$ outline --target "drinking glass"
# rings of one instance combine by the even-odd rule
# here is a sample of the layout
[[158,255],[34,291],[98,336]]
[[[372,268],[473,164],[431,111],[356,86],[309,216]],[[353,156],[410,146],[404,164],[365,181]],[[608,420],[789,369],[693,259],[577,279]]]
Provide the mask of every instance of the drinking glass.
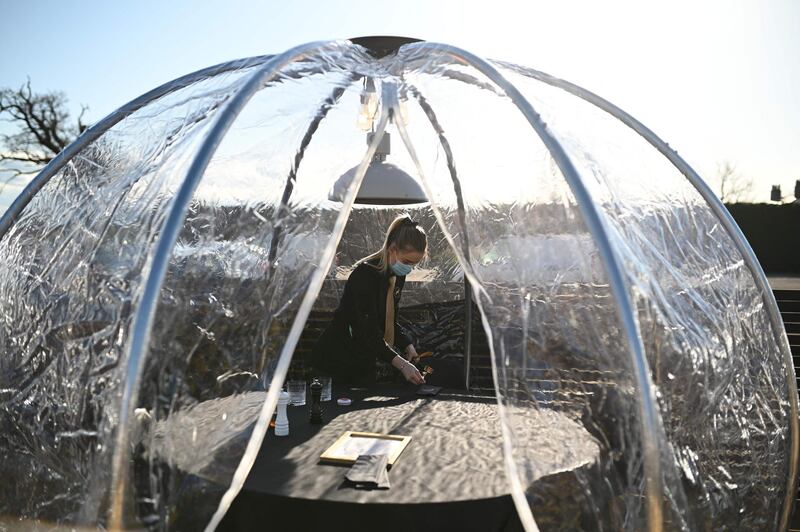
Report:
[[332,378],[324,376],[319,378],[319,380],[322,385],[321,396],[321,401],[323,402],[330,401],[332,397]]
[[302,379],[292,379],[287,382],[287,390],[290,397],[289,404],[295,406],[301,406],[306,404],[306,382]]

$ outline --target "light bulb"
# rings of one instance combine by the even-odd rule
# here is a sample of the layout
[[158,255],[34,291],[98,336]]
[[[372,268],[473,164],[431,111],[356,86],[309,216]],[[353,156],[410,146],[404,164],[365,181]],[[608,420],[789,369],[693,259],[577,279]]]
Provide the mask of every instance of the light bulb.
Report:
[[362,109],[358,116],[357,121],[357,127],[361,130],[367,132],[371,130],[373,121],[370,118],[366,110],[362,108]]
[[368,78],[365,84],[365,88],[360,97],[361,104],[357,121],[357,127],[364,131],[371,131],[378,108],[378,100],[374,84],[371,78]]
[[364,131],[369,131],[372,127],[377,111],[378,106],[377,95],[373,93],[366,92],[361,94],[361,103],[357,123],[358,128]]

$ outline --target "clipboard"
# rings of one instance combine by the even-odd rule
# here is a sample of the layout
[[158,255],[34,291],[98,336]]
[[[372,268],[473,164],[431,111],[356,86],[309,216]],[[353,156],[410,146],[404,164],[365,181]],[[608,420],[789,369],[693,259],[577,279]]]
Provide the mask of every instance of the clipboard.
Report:
[[330,446],[320,455],[320,461],[341,464],[353,464],[360,454],[389,454],[388,465],[392,466],[411,440],[410,436],[360,432],[346,431]]

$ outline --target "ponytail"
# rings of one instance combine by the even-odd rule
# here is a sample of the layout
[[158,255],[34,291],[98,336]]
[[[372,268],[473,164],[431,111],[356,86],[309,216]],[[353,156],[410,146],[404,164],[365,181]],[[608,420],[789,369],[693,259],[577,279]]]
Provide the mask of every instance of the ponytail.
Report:
[[[361,259],[356,263],[356,267],[362,263],[367,263],[371,266],[381,271],[385,271],[388,267],[388,249],[393,243],[400,249],[405,250],[410,249],[424,254],[427,247],[427,237],[423,229],[407,214],[403,214],[394,219],[387,230],[386,236],[382,248],[376,252]],[[370,264],[368,263],[377,259],[378,261],[377,265]]]

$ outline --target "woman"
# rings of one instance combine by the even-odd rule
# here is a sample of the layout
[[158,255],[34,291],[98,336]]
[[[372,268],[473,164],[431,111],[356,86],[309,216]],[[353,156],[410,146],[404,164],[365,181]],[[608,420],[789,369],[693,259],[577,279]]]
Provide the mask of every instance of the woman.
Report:
[[342,298],[331,322],[316,344],[312,356],[315,371],[327,373],[340,382],[351,383],[369,383],[374,381],[376,358],[386,361],[398,370],[412,384],[422,384],[424,379],[413,363],[418,359],[418,355],[408,335],[396,322],[397,310],[406,277],[425,255],[427,240],[425,233],[407,214],[394,219],[388,229],[383,247],[379,251],[360,260],[346,282]]

